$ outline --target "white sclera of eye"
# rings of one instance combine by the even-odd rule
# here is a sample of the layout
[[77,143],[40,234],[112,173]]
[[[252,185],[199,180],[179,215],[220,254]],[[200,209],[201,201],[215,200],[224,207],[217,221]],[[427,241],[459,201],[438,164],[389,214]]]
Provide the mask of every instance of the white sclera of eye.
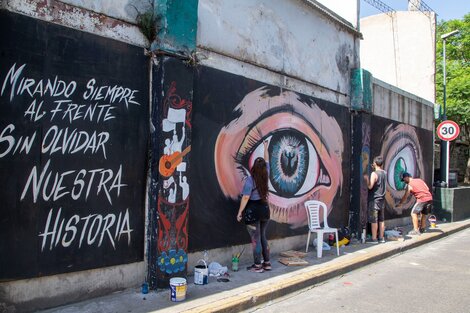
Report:
[[410,146],[406,146],[398,152],[392,160],[388,168],[388,175],[389,185],[396,191],[395,184],[395,171],[394,171],[396,164],[400,158],[404,160],[406,172],[410,173],[412,177],[415,177],[416,171],[416,164],[414,154],[414,150]]
[[295,196],[302,195],[308,192],[313,189],[318,181],[319,177],[320,167],[318,155],[315,149],[309,140],[306,140],[308,149],[309,163],[307,172],[304,183]]
[[[298,196],[306,193],[313,189],[318,181],[319,175],[319,169],[320,167],[318,155],[315,149],[310,141],[306,139],[308,151],[309,159],[309,163],[305,180],[302,186],[299,190],[294,196]],[[249,159],[249,168],[251,168],[256,158],[260,157],[264,157],[264,144],[258,144],[258,145],[251,155]],[[272,185],[270,178],[268,186],[270,192],[277,192]],[[271,141],[272,136],[268,136],[265,140]],[[272,164],[269,165],[272,166]]]

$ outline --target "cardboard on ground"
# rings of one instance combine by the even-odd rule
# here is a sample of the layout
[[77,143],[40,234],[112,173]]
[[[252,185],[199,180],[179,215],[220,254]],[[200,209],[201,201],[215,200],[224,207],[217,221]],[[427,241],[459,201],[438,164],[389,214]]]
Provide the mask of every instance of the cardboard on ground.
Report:
[[280,256],[290,258],[294,257],[297,258],[305,258],[307,255],[307,253],[293,250],[289,250],[280,253]]
[[287,257],[285,258],[280,258],[279,261],[281,263],[284,265],[289,266],[299,266],[306,265],[310,264],[305,260],[297,257]]

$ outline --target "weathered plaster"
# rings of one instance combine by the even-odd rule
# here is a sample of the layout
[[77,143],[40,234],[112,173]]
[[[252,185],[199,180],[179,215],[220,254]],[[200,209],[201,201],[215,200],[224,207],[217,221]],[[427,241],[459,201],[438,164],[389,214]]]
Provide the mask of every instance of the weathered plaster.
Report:
[[199,21],[197,42],[199,48],[263,68],[275,73],[309,84],[315,85],[341,97],[347,97],[349,93],[349,70],[358,66],[358,37],[345,29],[333,20],[327,17],[305,1],[255,0],[228,1],[224,2],[213,0],[200,0],[199,5]]
[[102,14],[92,12],[85,9],[74,6],[55,0],[10,0],[4,5],[8,10],[65,26],[125,42],[139,46],[148,46],[148,42],[138,28],[138,27],[127,22],[109,17]]
[[231,57],[222,55],[212,51],[206,50],[202,48],[198,48],[198,52],[197,54],[200,60],[200,64],[203,65],[214,68],[219,69],[238,75],[263,82],[267,84],[285,88],[296,92],[326,100],[344,106],[349,106],[350,102],[348,96],[330,90],[321,86],[298,79],[279,73],[274,72],[265,68],[246,62],[241,61]]
[[157,36],[157,40],[152,46],[152,50],[160,49],[178,53],[182,52],[187,54],[195,50],[196,44],[196,36],[198,24],[198,0],[155,0],[155,12],[160,17],[161,29]]
[[153,0],[102,0],[98,1],[94,0],[58,0],[61,2],[65,3],[91,11],[105,15],[114,18],[129,22],[129,23],[136,24],[136,19],[139,13],[142,13],[152,9],[152,4]]
[[434,104],[431,102],[391,85],[377,79],[373,77],[372,81],[373,95],[373,114],[379,116],[432,131],[434,128],[433,110]]

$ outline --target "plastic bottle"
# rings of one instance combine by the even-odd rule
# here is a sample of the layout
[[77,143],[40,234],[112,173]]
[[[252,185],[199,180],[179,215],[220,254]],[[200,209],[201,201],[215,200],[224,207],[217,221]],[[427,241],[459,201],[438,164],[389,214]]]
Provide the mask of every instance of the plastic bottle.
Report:
[[237,271],[238,271],[239,260],[238,258],[234,256],[232,259],[232,271],[236,272]]
[[141,292],[142,290],[142,294],[148,294],[148,283],[146,282],[145,281],[142,285]]

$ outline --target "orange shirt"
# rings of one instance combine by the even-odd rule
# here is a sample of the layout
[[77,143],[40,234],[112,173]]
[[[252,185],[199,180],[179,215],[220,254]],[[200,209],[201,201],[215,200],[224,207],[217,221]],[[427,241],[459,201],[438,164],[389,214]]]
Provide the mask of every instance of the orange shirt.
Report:
[[411,186],[412,190],[410,191],[413,196],[417,199],[417,202],[423,202],[432,201],[433,199],[428,187],[424,181],[418,178],[411,178],[410,183],[409,181],[409,186]]

